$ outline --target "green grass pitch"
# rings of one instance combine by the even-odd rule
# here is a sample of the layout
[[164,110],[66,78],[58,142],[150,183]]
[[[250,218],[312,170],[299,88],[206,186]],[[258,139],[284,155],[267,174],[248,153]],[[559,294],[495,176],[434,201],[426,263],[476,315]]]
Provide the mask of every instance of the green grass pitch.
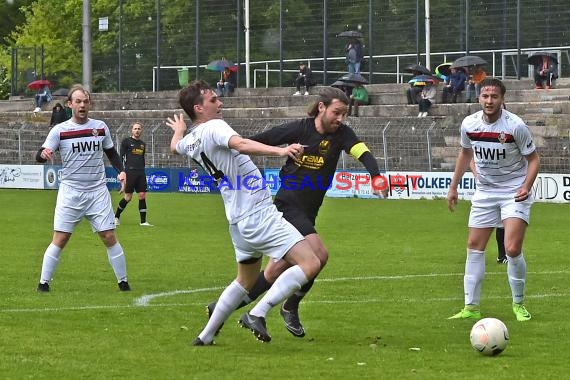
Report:
[[[492,239],[487,249],[487,271],[481,304],[483,316],[499,318],[508,326],[511,339],[506,351],[497,357],[482,357],[469,346],[470,321],[450,321],[445,319],[462,308],[466,229],[469,204],[461,201],[455,214],[448,211],[444,200],[423,201],[326,199],[316,226],[330,252],[330,260],[299,311],[308,334],[303,339],[295,338],[286,331],[276,309],[268,315],[268,328],[274,339],[269,345],[256,341],[251,333],[236,324],[243,309],[233,313],[212,347],[193,347],[189,345],[207,321],[204,308],[235,277],[236,265],[221,201],[218,196],[150,193],[148,197],[149,219],[155,228],[139,227],[136,197],[124,213],[117,234],[126,254],[132,292],[119,293],[102,243],[83,220],[64,251],[48,295],[35,292],[44,250],[50,242],[56,191],[0,190],[2,242],[0,258],[0,377],[6,379],[419,379],[560,379],[570,374],[570,321],[565,317],[570,308],[568,234],[570,204],[534,204],[524,252],[528,264],[527,305],[534,318],[525,324],[516,321],[510,307],[511,301],[505,266],[496,264],[496,245]],[[115,207],[120,195],[113,193]]]

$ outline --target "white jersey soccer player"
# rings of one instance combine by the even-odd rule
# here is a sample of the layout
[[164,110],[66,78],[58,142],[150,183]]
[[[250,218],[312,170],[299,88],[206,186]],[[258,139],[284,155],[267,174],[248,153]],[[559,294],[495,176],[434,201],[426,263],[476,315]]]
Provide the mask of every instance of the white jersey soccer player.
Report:
[[[245,217],[256,212],[261,209],[273,205],[271,194],[265,186],[262,175],[249,156],[227,148],[230,137],[239,135],[226,122],[220,119],[212,119],[195,127],[177,144],[177,153],[187,155],[197,162],[204,168],[209,171],[212,178],[211,184],[214,185],[214,174],[210,165],[215,162],[215,168],[224,175],[219,180],[219,189],[224,200],[226,216],[230,224],[234,224]],[[202,181],[206,184],[209,181]]]
[[106,178],[103,157],[104,149],[110,149],[114,147],[108,126],[101,120],[90,119],[84,124],[78,124],[71,119],[52,127],[42,147],[55,151],[59,149],[63,167],[61,173],[60,183],[68,186],[76,190],[93,190],[106,188]]
[[102,121],[88,118],[90,106],[90,94],[80,86],[75,86],[69,91],[68,102],[73,114],[72,118],[52,128],[35,158],[39,162],[53,161],[53,152],[59,149],[63,167],[54,217],[54,232],[52,241],[44,253],[38,291],[45,292],[50,290],[49,283],[60,260],[61,252],[69,240],[74,229],[83,218],[88,219],[93,231],[98,233],[107,248],[108,257],[121,291],[129,291],[130,287],[127,280],[126,262],[123,250],[114,233],[115,225],[110,193],[107,188],[103,152],[107,155],[114,168],[119,172],[119,179],[124,189],[125,174],[121,160],[114,146],[108,126]]
[[505,227],[505,249],[507,257],[507,272],[513,300],[512,309],[518,321],[526,321],[532,318],[523,303],[526,280],[526,263],[522,250],[525,231],[530,219],[530,210],[533,202],[532,187],[538,173],[540,160],[529,129],[519,117],[503,109],[504,97],[506,90],[504,85],[499,79],[489,78],[482,81],[479,100],[482,110],[465,118],[461,126],[461,147],[447,198],[449,210],[454,211],[458,198],[457,186],[473,159],[476,168],[477,176],[477,188],[471,200],[471,208],[468,225],[469,231],[464,280],[465,307],[449,319],[481,318],[480,305],[481,288],[485,272],[485,250],[491,233],[495,227]]
[[222,195],[239,272],[234,281],[224,289],[208,322],[193,344],[197,346],[211,345],[219,328],[247,295],[257,278],[261,264],[261,258],[263,254],[275,260],[286,259],[292,266],[277,279],[274,285],[249,313],[242,315],[239,323],[253,332],[257,339],[268,342],[272,339],[266,328],[265,317],[268,312],[315,276],[320,268],[320,261],[302,235],[277,211],[267,187],[263,185],[261,174],[247,154],[288,156],[296,157],[304,151],[301,144],[292,144],[286,147],[274,147],[240,137],[221,117],[222,103],[210,86],[205,81],[194,81],[179,92],[180,105],[191,118],[194,126],[185,137],[186,125],[181,114],[167,120],[167,124],[174,132],[170,146],[172,152],[189,156],[200,164],[218,184]]
[[525,157],[536,150],[530,131],[522,119],[516,115],[503,109],[498,120],[492,123],[485,122],[482,110],[465,118],[461,127],[461,147],[473,149],[473,157],[477,172],[476,190],[487,193],[515,193],[525,181],[528,165]]

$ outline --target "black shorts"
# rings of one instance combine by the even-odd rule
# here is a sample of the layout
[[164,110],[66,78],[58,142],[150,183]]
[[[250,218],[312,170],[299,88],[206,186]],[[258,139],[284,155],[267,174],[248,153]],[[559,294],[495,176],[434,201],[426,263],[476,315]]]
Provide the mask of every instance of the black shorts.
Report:
[[315,221],[316,217],[312,217],[298,208],[284,206],[276,202],[277,209],[282,212],[285,219],[289,222],[304,236],[306,236],[317,232],[315,228]]
[[147,186],[147,182],[145,172],[137,170],[138,171],[126,171],[126,181],[125,192],[130,194],[134,192],[140,193],[141,192],[148,192]]

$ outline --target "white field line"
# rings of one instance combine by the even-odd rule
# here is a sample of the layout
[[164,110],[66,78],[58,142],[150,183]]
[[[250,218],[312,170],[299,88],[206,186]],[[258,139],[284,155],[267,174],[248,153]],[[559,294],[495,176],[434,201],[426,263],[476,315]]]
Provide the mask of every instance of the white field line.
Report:
[[[155,299],[183,294],[192,294],[204,292],[220,291],[224,287],[217,287],[203,288],[183,290],[177,290],[145,295],[135,298],[134,303],[127,305],[99,305],[75,306],[56,308],[26,308],[0,309],[0,313],[49,312],[74,311],[98,310],[107,309],[122,309],[146,307],[169,307],[204,306],[204,304],[195,302],[185,303],[150,303]],[[344,300],[340,299],[303,301],[309,304],[351,304],[374,303],[387,302],[385,301],[406,303],[413,302],[441,302],[458,301],[463,300],[463,296],[458,297],[440,298],[419,298],[421,299],[407,298],[391,299],[387,298],[355,299],[353,298]],[[431,278],[444,277],[463,276],[463,273],[432,273],[430,274],[396,275],[394,276],[372,276],[331,278],[317,279],[316,282],[366,281],[383,280],[401,280],[417,278]],[[570,293],[546,293],[544,294],[536,294],[526,295],[525,297],[531,299],[554,298],[566,298],[570,297]],[[546,271],[544,272],[528,272],[527,275],[541,275],[564,274],[570,273],[569,271]],[[489,296],[485,299],[505,299],[510,298],[509,296]],[[486,273],[487,276],[500,275],[507,275],[503,272],[490,272]]]

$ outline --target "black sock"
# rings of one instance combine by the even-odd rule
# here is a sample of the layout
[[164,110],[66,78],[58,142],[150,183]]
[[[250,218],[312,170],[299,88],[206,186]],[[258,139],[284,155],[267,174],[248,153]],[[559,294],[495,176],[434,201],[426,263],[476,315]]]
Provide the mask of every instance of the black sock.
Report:
[[297,310],[301,301],[312,287],[314,283],[315,279],[313,278],[299,289],[299,290],[288,298],[283,305],[283,308],[290,311]]
[[129,202],[130,201],[126,201],[123,197],[119,203],[115,215],[116,218],[120,218],[121,213],[123,212]]
[[139,199],[139,208],[141,224],[146,222],[146,208],[147,208],[145,199]]
[[256,300],[259,296],[265,292],[271,287],[272,283],[269,283],[266,279],[262,270],[258,276],[257,280],[253,287],[248,294],[249,302],[243,301],[238,307],[238,309]]
[[504,235],[505,233],[504,228],[496,228],[495,231],[498,250],[498,257],[499,259],[506,258],[506,253],[504,243]]

